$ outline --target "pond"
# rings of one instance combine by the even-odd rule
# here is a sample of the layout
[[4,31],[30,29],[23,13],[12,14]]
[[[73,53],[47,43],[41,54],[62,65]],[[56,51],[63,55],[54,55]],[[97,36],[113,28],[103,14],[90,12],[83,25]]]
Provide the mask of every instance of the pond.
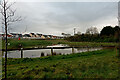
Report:
[[[41,57],[41,53],[45,55],[43,56],[47,56],[51,55],[51,49],[38,49],[34,50],[23,50],[23,57],[26,58],[34,58]],[[66,55],[67,54],[72,54],[73,52],[72,48],[67,48],[65,49],[53,49],[53,52],[56,54]],[[100,50],[103,48],[99,47],[95,47],[93,48],[74,48],[74,53],[79,53],[83,52],[92,51]],[[7,53],[8,58],[21,58],[21,51],[17,50],[15,51],[8,51],[8,55]],[[49,47],[70,47],[68,45],[60,44],[58,45],[46,46]],[[5,57],[5,53],[4,53],[3,57]]]

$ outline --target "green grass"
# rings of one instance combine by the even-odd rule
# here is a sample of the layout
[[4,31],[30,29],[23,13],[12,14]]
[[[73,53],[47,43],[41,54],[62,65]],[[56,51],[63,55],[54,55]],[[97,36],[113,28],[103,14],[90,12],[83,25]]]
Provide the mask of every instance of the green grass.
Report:
[[[71,42],[64,40],[60,39],[62,40],[58,39],[60,40],[37,40],[23,39],[19,40],[15,39],[8,39],[8,43],[10,43],[10,45],[8,45],[8,49],[14,49],[19,48],[19,44],[22,44],[23,46],[23,48],[37,47],[40,46],[46,46],[56,44],[67,44],[71,46],[99,46],[104,45],[107,46],[105,45],[109,46],[113,45],[111,46],[116,45],[118,44],[116,43],[102,43],[98,42],[100,43],[94,42]],[[3,39],[2,44],[2,48],[5,49],[5,42]]]
[[[10,45],[8,45],[8,49],[14,49],[19,48],[19,44],[22,44],[23,48],[26,48],[38,46],[43,46],[52,45],[52,43],[48,41],[42,40],[37,40],[23,39],[19,40],[15,39],[8,39],[8,43],[10,43]],[[4,50],[5,48],[5,41],[1,42],[4,44],[2,46]]]
[[59,42],[62,44],[67,44],[73,46],[102,46],[100,45],[107,46],[115,46],[119,43],[106,42]]
[[[120,64],[119,63],[117,56],[116,58],[116,54],[115,50],[111,49],[104,49],[106,50],[101,50],[97,51],[87,52],[75,54],[65,55],[50,56],[39,58],[33,58],[15,59],[8,59],[8,75],[7,73],[8,78],[26,78],[28,79],[33,78],[65,78],[67,79],[72,78],[117,78],[119,76],[118,72],[118,68]],[[4,77],[4,69],[3,71],[3,79]],[[3,60],[4,62],[4,59]]]

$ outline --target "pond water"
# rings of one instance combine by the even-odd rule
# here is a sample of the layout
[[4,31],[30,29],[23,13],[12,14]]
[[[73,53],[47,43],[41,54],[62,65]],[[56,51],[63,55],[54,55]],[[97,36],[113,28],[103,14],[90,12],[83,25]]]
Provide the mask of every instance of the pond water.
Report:
[[[44,57],[45,56],[51,55],[51,49],[39,49],[35,50],[23,50],[23,57],[26,58],[34,58],[41,57],[41,53],[44,53]],[[73,53],[72,48],[68,48],[66,49],[53,49],[53,52],[57,54],[63,54],[61,55],[72,54]],[[92,51],[100,50],[103,48],[99,47],[95,47],[97,48],[88,48],[90,49],[86,48],[74,48],[74,53],[79,53],[83,52]],[[7,56],[9,57],[7,58],[21,58],[21,51],[17,50],[15,51],[9,51]],[[68,47],[68,45],[59,44],[59,45],[46,46],[49,47]],[[4,58],[5,56],[5,52],[3,56]]]

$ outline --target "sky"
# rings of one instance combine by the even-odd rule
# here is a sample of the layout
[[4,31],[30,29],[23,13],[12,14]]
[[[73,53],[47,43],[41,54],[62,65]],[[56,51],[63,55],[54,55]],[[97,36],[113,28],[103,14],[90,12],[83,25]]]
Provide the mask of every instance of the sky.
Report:
[[120,0],[9,0],[12,2],[16,2],[14,1],[19,2],[118,2]]
[[61,33],[66,33],[73,34],[73,29],[76,28],[76,32],[78,31],[82,33],[84,33],[88,27],[97,27],[100,32],[102,28],[106,26],[114,26],[118,25],[118,19],[117,21],[118,11],[118,3],[116,2],[38,2],[34,1],[32,2],[16,2],[16,4],[14,4],[13,8],[17,9],[16,14],[16,16],[22,16],[23,20],[19,22],[10,25],[11,29],[12,28],[10,32],[18,32],[23,33],[28,32],[32,32],[44,34],[57,35],[61,35]]

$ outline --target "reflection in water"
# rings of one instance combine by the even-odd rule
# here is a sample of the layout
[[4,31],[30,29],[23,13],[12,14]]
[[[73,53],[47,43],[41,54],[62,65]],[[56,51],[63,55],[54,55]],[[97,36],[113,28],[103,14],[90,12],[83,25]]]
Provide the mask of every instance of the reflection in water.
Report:
[[[51,49],[39,49],[37,50],[24,50],[23,53],[23,57],[26,58],[32,58],[41,57],[41,55],[44,56],[42,55],[47,56],[51,55]],[[61,55],[65,54],[63,55],[70,54],[73,52],[72,49],[73,48],[69,48],[67,49],[53,49],[53,52],[57,54],[63,54]],[[74,48],[74,53],[77,53],[89,51],[101,50],[103,48]],[[8,54],[8,58],[21,58],[21,52],[18,50],[14,51],[9,51]],[[67,45],[64,45],[60,44],[60,45],[46,46],[49,47],[67,47]],[[2,57],[5,57],[5,53],[4,56]]]
[[46,46],[49,47],[70,47],[68,45],[64,44],[60,44],[58,45]]

